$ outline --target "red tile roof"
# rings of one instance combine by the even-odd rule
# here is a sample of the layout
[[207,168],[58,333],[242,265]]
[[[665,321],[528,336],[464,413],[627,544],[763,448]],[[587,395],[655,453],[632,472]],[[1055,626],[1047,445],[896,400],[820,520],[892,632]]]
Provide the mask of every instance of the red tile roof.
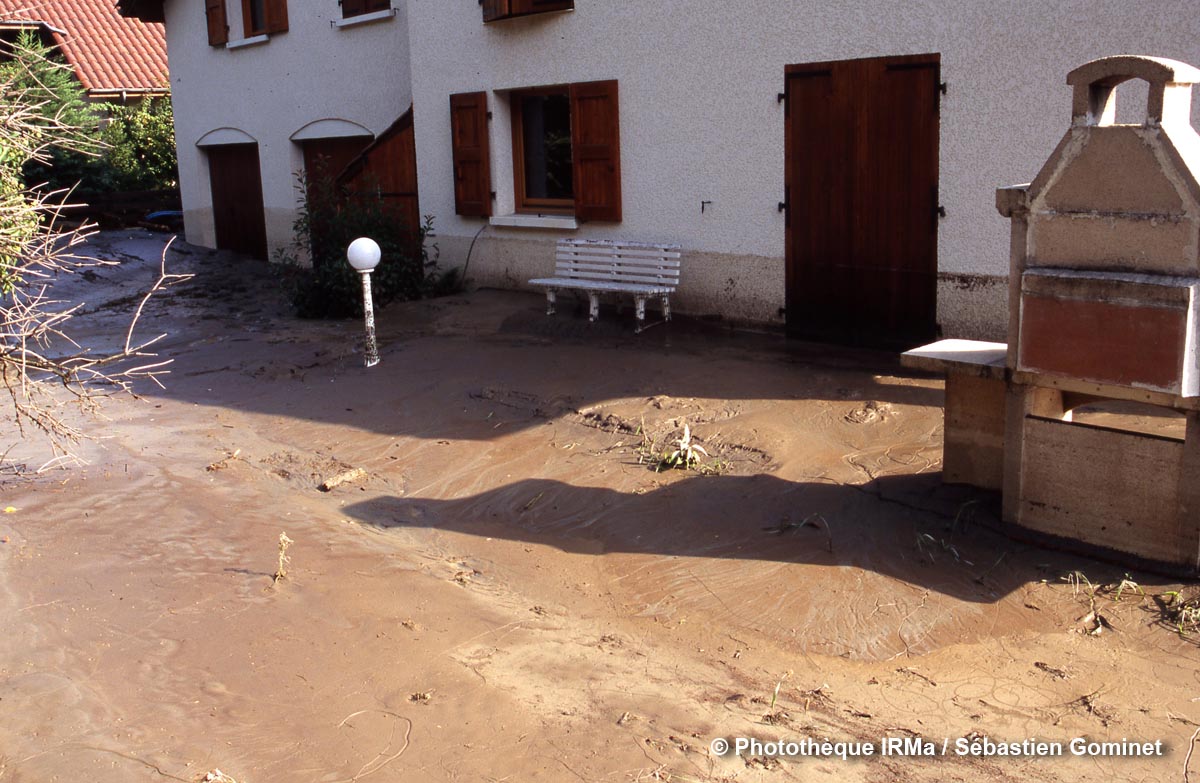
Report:
[[41,22],[51,27],[56,41],[86,90],[97,91],[167,89],[169,84],[164,26],[159,23],[148,23],[118,15],[116,0],[0,0],[0,22]]

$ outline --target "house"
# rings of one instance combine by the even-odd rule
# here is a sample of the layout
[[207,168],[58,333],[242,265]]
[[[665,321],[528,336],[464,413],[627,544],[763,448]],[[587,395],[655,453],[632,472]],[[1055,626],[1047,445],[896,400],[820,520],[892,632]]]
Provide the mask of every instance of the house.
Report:
[[90,102],[128,104],[145,98],[169,95],[166,42],[162,24],[121,16],[111,0],[0,0],[0,38],[11,41],[22,31],[30,30],[38,33],[45,44],[56,46],[75,73]]
[[[1041,2],[1007,6],[973,0],[886,6],[864,0],[831,4],[769,0],[425,0],[205,0],[119,0],[123,12],[167,23],[188,241],[233,248],[232,227],[252,224],[258,256],[289,242],[297,204],[294,176],[317,149],[348,156],[409,112],[420,212],[433,215],[444,267],[470,260],[470,276],[479,284],[520,288],[551,270],[555,240],[563,236],[678,242],[686,263],[674,308],[813,338],[913,345],[937,334],[1003,339],[1007,322],[1008,227],[993,208],[995,187],[1031,178],[1060,135],[1067,73],[1080,62],[1132,51],[1200,63],[1200,20],[1184,2]],[[1122,117],[1134,117],[1147,92],[1133,83],[1120,88]]]
[[[325,157],[329,171],[351,165],[371,145],[387,179],[405,181],[390,183],[387,191],[408,202],[415,216],[416,188],[412,141],[412,102],[406,6],[379,0],[211,0],[192,2],[176,0],[121,0],[122,11],[148,21],[165,20],[170,59],[181,193],[188,241],[202,246],[226,248],[264,259],[292,243],[299,196],[297,176]],[[394,161],[405,160],[398,173]]]

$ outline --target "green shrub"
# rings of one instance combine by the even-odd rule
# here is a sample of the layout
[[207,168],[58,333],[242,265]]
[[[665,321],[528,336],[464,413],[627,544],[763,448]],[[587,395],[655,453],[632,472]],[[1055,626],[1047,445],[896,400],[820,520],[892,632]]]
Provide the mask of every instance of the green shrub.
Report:
[[101,131],[101,139],[106,145],[103,161],[108,189],[119,192],[175,189],[178,179],[172,105],[169,98],[150,98],[138,104],[126,106],[108,104],[105,109],[110,118]]
[[[0,296],[0,320],[10,338],[31,322],[13,306],[14,298],[28,281],[29,270],[47,266],[56,244],[51,225],[55,210],[46,188],[30,189],[48,180],[29,178],[30,169],[46,168],[56,159],[69,157],[85,160],[96,145],[81,123],[92,122],[93,117],[82,97],[82,92],[69,67],[53,58],[53,49],[43,45],[33,33],[23,33],[15,43],[2,44],[0,68]],[[11,344],[21,346],[20,340],[12,339]]]
[[0,64],[0,81],[40,106],[42,132],[46,132],[51,125],[74,128],[77,139],[69,146],[52,145],[43,154],[25,163],[21,174],[28,187],[42,186],[45,191],[73,191],[71,201],[84,200],[102,193],[170,189],[177,187],[177,169],[170,98],[150,98],[132,105],[106,104],[96,107],[86,102],[85,93],[72,68],[64,62],[56,48],[44,45],[33,32],[22,32],[16,43],[8,46],[11,60]]
[[[5,62],[0,63],[0,79],[9,95],[20,95],[24,105],[37,107],[37,116],[29,118],[27,139],[36,154],[28,155],[22,164],[21,175],[27,187],[39,187],[44,191],[71,190],[82,180],[94,176],[100,146],[95,137],[99,116],[87,102],[83,89],[72,70],[55,47],[45,45],[33,31],[22,31],[15,42],[4,45]],[[69,144],[57,143],[63,129],[68,129]]]
[[[393,301],[413,300],[442,289],[454,282],[437,271],[437,246],[426,242],[433,234],[432,216],[426,216],[420,225],[411,227],[389,210],[382,198],[347,194],[327,172],[318,170],[308,178],[298,175],[301,206],[294,227],[295,242],[291,252],[277,253],[277,260],[283,262],[285,279],[297,315],[304,318],[344,318],[362,315],[361,278],[347,263],[346,248],[357,237],[369,237],[378,243],[382,252],[380,263],[371,275],[374,305],[382,307]],[[312,264],[304,267],[299,260],[300,251],[304,251]]]

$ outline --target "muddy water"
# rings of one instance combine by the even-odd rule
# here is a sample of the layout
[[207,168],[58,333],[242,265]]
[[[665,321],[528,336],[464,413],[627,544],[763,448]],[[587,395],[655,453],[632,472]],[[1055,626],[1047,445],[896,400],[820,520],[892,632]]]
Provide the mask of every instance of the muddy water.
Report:
[[[1016,544],[989,531],[995,500],[940,485],[940,383],[904,376],[888,357],[827,352],[673,326],[632,337],[618,321],[578,333],[568,312],[548,325],[534,298],[489,292],[384,311],[382,365],[366,372],[353,348],[353,325],[291,321],[262,268],[190,248],[171,262],[202,275],[150,306],[146,327],[170,333],[164,348],[176,359],[167,388],[111,402],[87,467],[3,486],[0,541],[0,781],[196,780],[216,767],[242,781],[465,780],[790,780],[998,780],[1169,779],[1178,775],[1198,714],[1196,645],[1157,623],[1152,595],[1172,587],[1136,574],[1148,597],[1096,597],[1061,578],[1078,570],[1096,585],[1120,579],[1118,569]],[[858,763],[714,757],[707,748],[715,736],[878,740],[882,735],[960,737],[975,733],[1018,741],[1026,736],[1167,739],[1174,748],[1165,760],[887,758]],[[706,451],[706,471],[653,471],[686,424]],[[103,303],[127,295],[148,272],[132,260],[91,292]],[[120,337],[129,305],[94,313],[87,325],[96,345]],[[152,257],[152,239],[108,236],[96,251]],[[1097,637],[1078,632],[1094,599],[1116,630]],[[368,476],[324,494],[316,485],[353,466]],[[281,531],[293,539],[287,576],[275,584]]]

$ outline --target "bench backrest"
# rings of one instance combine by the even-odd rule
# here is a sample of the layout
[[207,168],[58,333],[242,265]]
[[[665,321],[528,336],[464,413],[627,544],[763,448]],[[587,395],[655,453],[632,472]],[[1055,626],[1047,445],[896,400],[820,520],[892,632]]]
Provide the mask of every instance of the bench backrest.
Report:
[[598,240],[560,239],[557,246],[555,276],[563,278],[664,286],[674,288],[679,284],[681,248],[677,245]]

